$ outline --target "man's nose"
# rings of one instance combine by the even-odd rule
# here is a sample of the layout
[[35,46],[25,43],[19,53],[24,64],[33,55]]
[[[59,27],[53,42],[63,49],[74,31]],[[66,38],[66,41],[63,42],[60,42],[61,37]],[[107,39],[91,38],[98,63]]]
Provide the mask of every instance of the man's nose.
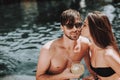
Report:
[[77,30],[76,26],[74,24],[73,29],[76,30]]

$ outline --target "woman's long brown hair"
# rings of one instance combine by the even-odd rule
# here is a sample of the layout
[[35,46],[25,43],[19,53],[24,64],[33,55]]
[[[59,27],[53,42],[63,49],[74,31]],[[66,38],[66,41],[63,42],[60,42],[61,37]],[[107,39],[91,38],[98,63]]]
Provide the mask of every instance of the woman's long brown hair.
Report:
[[116,40],[112,31],[112,27],[109,20],[107,16],[101,12],[97,11],[96,11],[89,13],[87,17],[88,21],[89,29],[90,29],[90,33],[96,45],[97,45],[102,48],[106,48],[108,46],[113,46],[114,49],[119,52],[119,48],[118,48]]

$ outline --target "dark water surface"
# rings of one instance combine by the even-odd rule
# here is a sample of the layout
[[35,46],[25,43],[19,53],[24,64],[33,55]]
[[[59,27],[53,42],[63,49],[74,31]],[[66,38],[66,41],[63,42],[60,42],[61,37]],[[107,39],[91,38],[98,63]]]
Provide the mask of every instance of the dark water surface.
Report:
[[[47,41],[60,37],[62,33],[59,26],[60,25],[59,20],[59,16],[63,10],[67,9],[68,8],[74,8],[79,10],[84,19],[87,13],[88,12],[94,10],[99,10],[105,13],[109,18],[113,27],[113,31],[117,40],[120,49],[120,7],[119,9],[120,3],[104,3],[106,2],[99,4],[90,6],[85,3],[84,4],[84,0],[81,0],[81,6],[74,6],[73,2],[70,2],[73,0],[65,0],[69,2],[67,4],[64,0],[58,1],[59,2],[53,0],[49,1],[45,0],[47,1],[35,2],[37,1],[25,2],[3,5],[0,5],[0,76],[1,76],[0,80],[31,80],[35,80],[35,75],[36,69],[39,53],[41,46],[47,42]],[[13,75],[11,76],[3,77],[6,75]],[[24,79],[23,78],[19,75],[24,75]],[[84,74],[87,75],[87,72]],[[89,8],[87,7],[88,5],[89,7]]]

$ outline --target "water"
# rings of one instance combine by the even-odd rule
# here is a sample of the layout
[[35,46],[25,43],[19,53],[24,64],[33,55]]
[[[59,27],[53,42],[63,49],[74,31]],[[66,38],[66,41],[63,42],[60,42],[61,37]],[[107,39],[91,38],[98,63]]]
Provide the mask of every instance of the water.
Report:
[[[64,8],[69,8],[69,2],[68,4],[61,0],[58,4],[56,1],[54,1],[42,2],[43,7],[42,8],[39,1],[38,3],[34,1],[30,2],[25,2],[17,3],[6,5],[1,5],[0,8],[0,14],[1,12],[0,19],[0,76],[1,76],[0,80],[25,80],[35,80],[35,76],[37,63],[40,50],[41,46],[47,42],[48,41],[59,37],[63,34],[62,33],[59,26],[60,25],[59,20],[59,16],[60,12],[63,12],[60,10],[64,10]],[[120,8],[118,7],[120,4],[120,3],[111,4],[113,3],[111,3],[102,5],[102,4],[96,8],[90,8],[90,9],[86,7],[88,5],[83,2],[81,2],[81,9],[79,9],[81,14],[82,14],[82,17],[85,18],[87,12],[91,11],[92,10],[99,10],[103,12],[108,15],[109,18],[113,27],[113,31],[117,40],[120,49]],[[64,3],[64,7],[65,6],[63,9],[60,5],[60,3]],[[53,13],[54,11],[56,14],[57,15],[52,15]],[[52,5],[56,3],[57,3],[56,6],[54,6]],[[84,76],[85,76],[89,73],[86,72]],[[53,9],[57,11],[55,11],[51,10]],[[22,79],[23,75],[24,77],[24,79]],[[93,6],[96,7],[96,5]],[[67,0],[70,1],[72,0]],[[50,10],[47,9],[49,8]],[[85,0],[81,0],[83,1]]]

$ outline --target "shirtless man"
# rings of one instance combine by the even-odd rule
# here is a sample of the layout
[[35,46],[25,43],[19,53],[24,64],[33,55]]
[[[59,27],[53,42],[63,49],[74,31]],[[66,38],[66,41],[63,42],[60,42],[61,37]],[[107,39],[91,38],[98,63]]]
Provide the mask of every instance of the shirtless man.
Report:
[[60,26],[63,32],[63,36],[60,38],[50,41],[44,45],[41,49],[39,58],[38,63],[36,75],[36,80],[68,80],[74,78],[78,78],[82,75],[78,74],[74,74],[70,72],[70,66],[72,63],[73,62],[79,61],[79,63],[84,56],[87,51],[88,47],[88,40],[84,37],[80,36],[81,32],[82,22],[80,15],[78,11],[71,9],[69,9],[65,11],[61,14],[61,26]]

